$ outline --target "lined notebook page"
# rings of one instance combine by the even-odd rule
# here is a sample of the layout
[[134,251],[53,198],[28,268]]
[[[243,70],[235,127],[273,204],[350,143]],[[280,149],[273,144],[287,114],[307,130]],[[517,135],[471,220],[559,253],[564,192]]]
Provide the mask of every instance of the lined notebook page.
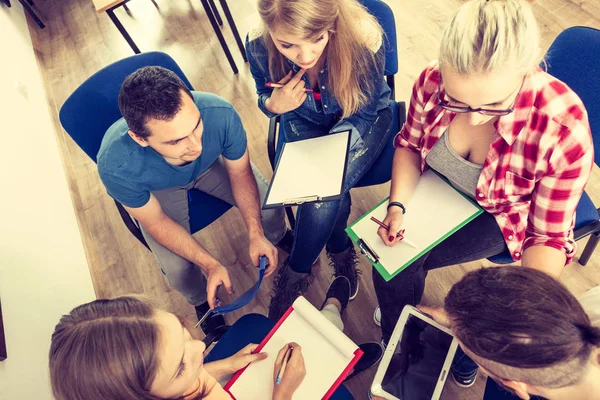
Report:
[[321,399],[352,360],[355,352],[358,348],[353,342],[330,322],[313,306],[303,297],[299,297],[294,303],[294,310],[287,318],[271,338],[262,350],[268,354],[268,358],[262,361],[250,364],[229,390],[237,400],[263,400],[272,398],[274,367],[275,359],[280,349],[289,342],[296,342],[301,346],[306,369],[306,375],[302,383],[294,395],[294,400]]
[[406,230],[405,237],[416,245],[416,249],[401,242],[392,247],[386,247],[377,234],[379,226],[370,219],[371,215],[383,222],[387,212],[388,201],[384,202],[354,225],[352,229],[358,237],[366,241],[369,247],[375,251],[379,257],[379,261],[389,274],[392,275],[412,259],[479,211],[480,209],[463,196],[431,170],[427,170],[420,178],[411,199],[406,205],[407,210],[402,227]]
[[349,132],[347,131],[316,138],[286,143],[278,164],[269,193],[266,205],[280,204],[287,200],[310,196],[318,196],[323,197],[339,195],[341,191],[341,187],[344,173]]

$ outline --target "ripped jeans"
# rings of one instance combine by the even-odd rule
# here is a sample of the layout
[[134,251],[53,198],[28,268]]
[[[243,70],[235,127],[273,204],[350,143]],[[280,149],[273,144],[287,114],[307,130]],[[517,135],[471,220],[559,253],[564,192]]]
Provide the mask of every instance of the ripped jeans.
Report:
[[[288,262],[289,266],[296,272],[303,273],[310,273],[312,265],[318,257],[324,246],[332,253],[339,253],[349,248],[352,244],[345,231],[351,207],[350,189],[361,179],[389,143],[388,139],[391,132],[392,111],[389,107],[379,111],[376,119],[370,130],[363,138],[364,146],[360,149],[351,151],[349,155],[343,194],[342,198],[334,201],[307,203],[299,206],[296,217],[295,238],[292,250]],[[309,121],[291,112],[281,116],[281,127],[287,141],[297,141],[326,135],[333,126],[337,123],[337,119],[323,125]]]

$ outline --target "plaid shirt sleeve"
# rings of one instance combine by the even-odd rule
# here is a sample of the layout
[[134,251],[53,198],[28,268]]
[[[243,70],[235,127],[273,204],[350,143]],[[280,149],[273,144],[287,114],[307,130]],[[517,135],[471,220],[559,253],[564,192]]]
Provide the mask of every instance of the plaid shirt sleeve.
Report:
[[427,90],[435,81],[433,70],[435,64],[431,63],[422,72],[416,81],[413,87],[409,108],[408,108],[406,121],[399,133],[396,136],[394,143],[394,148],[404,147],[418,153],[421,151],[421,144],[423,133],[423,119],[425,114],[424,109],[425,100],[428,96]]
[[563,135],[552,151],[549,161],[548,173],[537,182],[532,197],[523,246],[523,250],[531,246],[540,245],[552,247],[565,252],[568,264],[575,255],[575,243],[573,238],[574,214],[592,169],[594,156],[590,128],[585,117],[567,134]]

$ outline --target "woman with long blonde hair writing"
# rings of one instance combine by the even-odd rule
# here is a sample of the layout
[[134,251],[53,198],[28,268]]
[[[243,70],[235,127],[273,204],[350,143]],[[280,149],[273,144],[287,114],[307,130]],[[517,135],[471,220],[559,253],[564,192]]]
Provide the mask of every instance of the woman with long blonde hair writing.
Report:
[[[574,213],[593,166],[593,146],[586,110],[578,96],[565,84],[539,68],[541,57],[538,28],[530,5],[525,0],[470,0],[460,7],[443,33],[438,61],[430,63],[415,82],[406,123],[396,138],[392,182],[387,216],[384,221],[391,228],[378,231],[383,242],[391,247],[398,243],[396,234],[402,227],[403,215],[412,212],[407,206],[421,173],[430,167],[442,175],[458,190],[478,203],[484,212],[413,263],[388,283],[374,272],[374,283],[381,310],[381,318],[376,312],[376,321],[381,320],[384,342],[389,339],[403,305],[420,303],[428,270],[486,258],[505,252],[524,266],[541,270],[557,278],[575,255],[576,249],[573,237]],[[464,385],[472,384],[475,374],[460,381]]]
[[[353,246],[345,232],[351,205],[350,190],[368,170],[389,141],[392,114],[388,104],[390,90],[384,79],[384,51],[382,30],[376,19],[357,0],[258,0],[258,9],[263,26],[250,32],[247,39],[246,50],[259,97],[257,106],[269,117],[280,115],[281,130],[287,141],[296,141],[351,130],[350,147],[343,198],[335,201],[302,204],[298,209],[293,246],[290,255],[279,273],[269,311],[269,318],[278,319],[294,300],[298,293],[305,291],[310,283],[311,268],[325,245],[336,276],[346,276],[351,282],[353,300],[358,292],[357,258]],[[268,87],[267,82],[278,82],[280,87]]]

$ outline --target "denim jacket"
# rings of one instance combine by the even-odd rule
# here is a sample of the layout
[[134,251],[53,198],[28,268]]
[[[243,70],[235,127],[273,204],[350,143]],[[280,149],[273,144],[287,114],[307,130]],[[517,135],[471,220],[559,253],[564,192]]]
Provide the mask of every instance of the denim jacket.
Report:
[[[321,102],[316,101],[311,93],[307,93],[306,99],[294,112],[312,122],[323,125],[331,121],[337,121],[329,133],[334,133],[351,130],[350,149],[355,150],[362,148],[364,144],[362,139],[369,131],[377,116],[378,111],[387,108],[391,91],[381,73],[374,69],[371,74],[371,78],[375,83],[373,92],[367,95],[369,102],[362,107],[354,114],[341,120],[342,110],[335,98],[333,93],[328,90],[328,78],[327,61],[317,75],[320,83]],[[251,73],[255,81],[258,97],[258,107],[270,118],[278,115],[268,111],[264,104],[274,90],[265,84],[271,80],[269,73],[268,54],[262,36],[251,40],[247,34],[246,41],[246,52],[249,62]],[[385,62],[384,45],[377,50],[376,59],[380,62],[379,71],[383,71]],[[291,70],[295,73],[302,68],[289,60],[286,60]],[[312,87],[306,74],[301,78],[307,83],[306,87]]]

